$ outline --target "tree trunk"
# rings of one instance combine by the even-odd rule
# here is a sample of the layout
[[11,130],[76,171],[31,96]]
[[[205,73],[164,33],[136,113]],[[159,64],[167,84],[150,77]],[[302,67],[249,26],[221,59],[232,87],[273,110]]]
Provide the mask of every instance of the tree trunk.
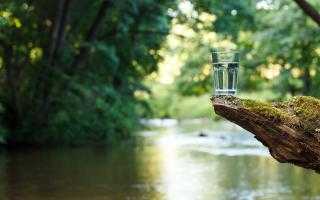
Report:
[[62,42],[64,38],[65,33],[65,29],[68,15],[70,3],[71,3],[71,0],[59,0],[57,12],[55,18],[54,27],[52,32],[52,36],[49,53],[48,59],[49,61],[48,62],[51,66],[54,65],[54,61]]
[[55,66],[57,58],[57,53],[58,55],[63,40],[65,36],[65,29],[70,8],[70,4],[72,0],[59,0],[56,14],[54,22],[54,27],[52,31],[52,37],[48,54],[48,63],[42,70],[39,75],[37,82],[35,94],[34,98],[41,99],[38,106],[37,111],[36,123],[38,127],[47,126],[49,119],[49,115],[51,108],[52,101],[51,94],[53,87],[52,79],[54,66]]
[[305,14],[306,14],[315,22],[320,26],[320,15],[318,11],[311,5],[305,0],[294,0],[298,6],[302,9]]
[[[84,42],[88,43],[93,41],[96,39],[97,33],[107,13],[107,9],[113,4],[112,0],[103,0],[95,18],[87,33],[85,37],[85,41]],[[79,52],[75,57],[72,64],[71,63],[71,68],[68,69],[67,72],[70,75],[72,75],[74,70],[75,70],[84,63],[87,58],[88,54],[88,49],[86,46],[82,46],[79,51]]]
[[4,81],[5,87],[5,95],[3,98],[3,102],[5,111],[4,116],[5,124],[7,127],[11,132],[15,132],[21,124],[21,114],[18,95],[18,77],[20,69],[20,68],[17,67],[13,61],[14,57],[13,50],[13,48],[11,44],[5,41],[1,40],[0,43],[3,48],[4,55],[3,60],[4,58],[5,77]]
[[8,94],[7,99],[5,103],[6,120],[7,122],[6,123],[9,129],[13,132],[21,125],[21,117],[20,106],[18,100],[18,86],[16,80],[16,70],[14,65],[11,65],[6,67],[6,86]]
[[278,161],[282,163],[290,163],[304,168],[316,170],[318,173],[320,170],[320,100],[310,97],[297,97],[287,102],[271,104],[265,103],[260,103],[255,101],[239,99],[240,98],[225,96],[211,97],[215,113],[240,126],[254,134],[256,139],[260,141],[264,145],[269,148],[270,154]]

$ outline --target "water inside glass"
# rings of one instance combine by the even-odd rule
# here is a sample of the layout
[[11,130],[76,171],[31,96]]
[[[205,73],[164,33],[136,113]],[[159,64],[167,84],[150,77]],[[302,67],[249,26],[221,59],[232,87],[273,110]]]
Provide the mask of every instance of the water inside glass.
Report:
[[215,88],[214,94],[217,95],[235,95],[237,91],[237,85],[239,62],[239,57],[237,52],[213,52],[213,62],[214,72],[213,70],[214,76],[214,90]]

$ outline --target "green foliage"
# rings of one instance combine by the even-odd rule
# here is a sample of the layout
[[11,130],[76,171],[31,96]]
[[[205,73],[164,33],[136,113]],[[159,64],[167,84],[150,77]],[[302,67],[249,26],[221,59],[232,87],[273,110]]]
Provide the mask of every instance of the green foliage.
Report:
[[[256,17],[257,11],[255,7],[256,3],[255,1],[213,1],[199,0],[193,2],[198,16],[185,21],[181,21],[179,22],[189,27],[195,31],[195,36],[191,38],[183,39],[182,40],[185,47],[184,53],[186,58],[182,67],[180,76],[176,80],[176,86],[180,93],[184,95],[201,95],[212,91],[212,74],[209,57],[212,48],[233,49],[238,48],[241,51],[242,55],[251,51],[253,47],[253,42],[251,41],[252,33],[256,28]],[[249,60],[252,62],[240,62],[246,67],[245,69],[241,68],[239,73],[241,78],[239,82],[240,86],[249,90],[257,89],[262,80],[259,76],[249,81],[254,73],[256,65],[260,63]],[[208,14],[213,16],[214,20],[203,20],[203,14]],[[237,42],[239,44],[237,48]]]
[[153,115],[147,116],[154,118],[175,118],[179,119],[194,118],[208,118],[208,117],[216,119],[217,116],[212,113],[210,101],[209,102],[210,96],[207,94],[199,96],[183,96],[178,93],[173,85],[169,85],[155,84],[153,82],[151,89],[151,96],[147,100]]
[[[241,58],[239,74],[239,89],[244,92],[267,90],[271,90],[280,95],[273,95],[284,99],[290,96],[302,94],[307,94],[316,96],[320,95],[319,91],[317,87],[320,79],[318,66],[320,63],[319,28],[317,24],[298,7],[294,1],[287,0],[261,1],[252,0],[248,1],[216,1],[198,0],[193,2],[195,9],[199,17],[204,11],[213,15],[217,18],[209,26],[199,18],[198,20],[190,19],[179,22],[189,26],[196,32],[197,36],[193,41],[196,45],[192,46],[184,51],[186,59],[181,70],[181,74],[176,80],[178,91],[184,95],[198,95],[210,92],[212,87],[211,74],[203,74],[203,68],[211,62],[207,59],[210,54],[210,47],[223,47],[227,49],[237,48],[241,54]],[[203,30],[196,27],[205,27],[206,32],[214,32],[217,38],[209,43],[200,42],[206,35]],[[309,1],[316,9],[320,10],[320,5],[318,1]],[[222,45],[229,41],[230,45]]]
[[[242,97],[271,100],[278,99],[287,99],[291,96],[301,94],[311,94],[316,96],[320,94],[317,86],[320,82],[319,69],[318,70],[320,52],[319,39],[319,27],[291,0],[281,1],[258,1],[254,0],[244,1],[227,1],[197,0],[192,2],[194,10],[189,15],[180,11],[173,22],[172,31],[166,45],[164,45],[165,55],[165,59],[170,60],[171,57],[178,57],[181,63],[180,72],[173,83],[174,87],[168,94],[161,97],[158,116],[174,116],[167,109],[179,98],[179,106],[183,100],[190,99],[201,101],[202,97],[211,93],[212,89],[212,69],[209,58],[211,48],[216,47],[226,49],[237,49],[241,54],[238,87]],[[280,119],[283,115],[282,111],[276,108],[270,111],[269,118],[274,115]],[[202,106],[185,103],[184,110]],[[309,1],[315,8],[320,10],[320,4],[316,1]],[[255,106],[263,112],[269,110],[265,107]],[[177,25],[181,30],[178,37],[175,31]],[[156,94],[154,98],[160,98]]]
[[[4,0],[0,6],[0,65],[1,69],[0,76],[4,83],[0,87],[0,102],[4,108],[1,113],[3,123],[1,124],[8,133],[6,137],[9,143],[51,143],[64,142],[68,143],[99,142],[112,142],[130,138],[138,127],[138,114],[135,109],[143,103],[134,96],[135,92],[148,90],[142,83],[143,78],[157,70],[157,63],[162,59],[158,52],[165,37],[169,33],[171,17],[167,13],[168,8],[175,9],[176,2],[167,0],[161,1],[148,0],[136,1],[131,0],[119,1],[105,1],[97,0],[71,1],[68,7],[59,11],[59,3],[65,1],[32,1],[22,0],[14,1]],[[54,31],[59,23],[66,28],[59,31],[63,34],[54,36]],[[54,54],[53,50],[60,36],[61,43]],[[59,20],[58,16],[63,14],[67,16]]]
[[[255,56],[263,62],[265,63],[265,67],[270,68],[270,65],[277,64],[281,66],[280,71],[280,76],[275,77],[277,81],[273,81],[275,90],[279,90],[284,94],[289,91],[292,95],[301,94],[309,94],[318,95],[318,93],[315,89],[313,81],[318,73],[319,57],[317,50],[320,38],[318,34],[320,28],[313,21],[301,11],[293,1],[276,1],[276,9],[264,11],[256,17],[260,20],[259,29],[260,31],[255,34],[256,45]],[[320,8],[319,4],[315,4],[316,8]]]
[[180,93],[184,95],[202,95],[212,90],[211,83],[212,85],[212,78],[211,73],[204,74],[203,72],[206,70],[210,73],[210,69],[206,61],[208,61],[204,59],[201,57],[209,52],[209,48],[207,46],[202,48],[199,44],[199,46],[197,46],[198,50],[195,50],[185,62],[183,67],[182,67],[180,76],[176,79],[176,86],[179,90]]
[[179,102],[174,102],[172,110],[174,111],[172,115],[172,117],[180,119],[191,118],[203,118],[218,119],[218,115],[217,117],[212,111],[212,106],[209,100],[210,99],[210,95],[206,94],[207,95],[195,96],[187,96],[189,97],[180,96],[180,98],[178,98]]
[[[76,143],[88,141],[99,142],[111,142],[124,140],[132,136],[132,132],[137,128],[138,119],[134,112],[135,100],[131,97],[126,97],[120,94],[112,88],[105,86],[95,86],[94,89],[90,89],[90,87],[81,85],[81,89],[84,95],[82,96],[78,96],[71,93],[67,100],[62,102],[63,104],[62,109],[53,118],[50,124],[52,134],[50,140],[65,141],[71,141],[72,143]],[[62,130],[63,130],[63,134],[56,134]]]
[[255,24],[256,1],[254,0],[241,1],[227,0],[222,1],[218,0],[196,0],[194,2],[196,10],[200,12],[206,12],[214,14],[218,18],[214,22],[213,26],[215,31],[225,36],[231,36],[235,38],[238,38],[239,31],[244,30],[251,30],[255,28],[256,22]]
[[[242,53],[241,60],[239,87],[242,92],[260,91],[259,97],[274,98],[286,98],[291,95],[303,94],[320,95],[317,86],[320,82],[319,69],[320,43],[319,28],[293,1],[287,0],[264,1],[260,0],[237,1],[201,0],[190,1],[192,7],[190,12],[176,7],[187,1],[126,0],[120,1],[84,0],[61,5],[65,7],[59,11],[59,5],[67,0],[52,1],[4,0],[0,5],[0,78],[2,83],[0,87],[1,121],[0,138],[4,138],[13,143],[38,143],[63,141],[69,143],[106,141],[110,142],[130,137],[138,125],[137,118],[150,116],[151,109],[156,117],[200,117],[210,115],[208,95],[212,89],[212,72],[209,57],[211,47],[238,49]],[[155,74],[159,65],[164,64],[163,60],[170,61],[170,67],[181,69],[172,86],[159,87],[156,83],[148,84],[155,88],[148,89],[143,83],[147,77]],[[309,0],[316,9],[320,9],[320,3],[315,0]],[[267,7],[258,6],[262,1]],[[145,95],[149,98],[140,98]]]

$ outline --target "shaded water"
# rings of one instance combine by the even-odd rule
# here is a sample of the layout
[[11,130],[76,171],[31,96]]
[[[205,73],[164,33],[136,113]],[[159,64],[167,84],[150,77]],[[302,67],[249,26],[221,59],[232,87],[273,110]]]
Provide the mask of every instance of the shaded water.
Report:
[[[215,123],[200,120],[186,121],[178,124],[174,121],[157,121],[147,122],[162,127],[154,130],[141,132],[141,141],[138,145],[128,144],[120,145],[110,150],[102,147],[65,149],[33,150],[5,153],[0,153],[0,200],[7,200],[123,200],[184,200],[265,199],[320,199],[320,176],[311,171],[306,170],[286,164],[279,164],[270,157],[267,150],[254,140],[250,134],[239,128],[228,123]],[[198,137],[199,132],[203,132],[209,135],[208,137]]]

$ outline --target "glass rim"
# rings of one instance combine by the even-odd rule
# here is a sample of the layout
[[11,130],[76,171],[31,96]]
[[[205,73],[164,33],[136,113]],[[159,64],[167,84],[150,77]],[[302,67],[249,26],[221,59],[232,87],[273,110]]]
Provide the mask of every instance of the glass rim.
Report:
[[224,54],[229,53],[239,53],[239,51],[237,50],[220,50],[214,51],[216,50],[211,50],[211,53],[219,53],[223,54],[224,52]]
[[224,50],[218,51],[220,50],[216,48],[212,50],[211,53],[212,58],[211,63],[214,65],[222,63],[240,63],[240,52],[238,50],[232,49],[228,50]]
[[[229,62],[227,61],[224,61],[220,62],[212,62],[213,65],[224,64],[222,63],[234,64],[238,64],[241,62],[239,61],[233,61]],[[223,68],[225,67],[215,66],[214,67],[219,68]]]

